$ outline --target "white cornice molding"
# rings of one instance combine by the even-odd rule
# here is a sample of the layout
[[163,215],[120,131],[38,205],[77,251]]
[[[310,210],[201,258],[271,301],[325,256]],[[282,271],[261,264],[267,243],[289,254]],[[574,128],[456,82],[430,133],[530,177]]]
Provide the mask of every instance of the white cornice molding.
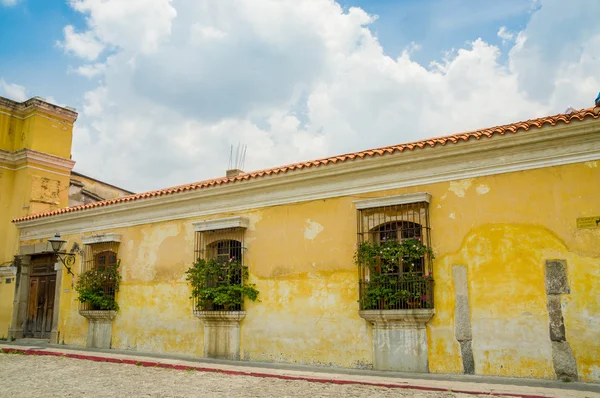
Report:
[[0,162],[13,167],[16,169],[21,168],[20,166],[28,164],[35,164],[41,166],[49,167],[63,171],[70,172],[75,165],[75,161],[61,157],[33,150],[29,149],[24,149],[14,152],[0,151]]
[[472,140],[456,145],[439,146],[392,155],[345,162],[325,167],[314,168],[203,189],[61,214],[55,216],[17,222],[21,240],[26,240],[50,237],[59,229],[63,234],[78,234],[179,219],[190,219],[280,205],[337,197],[370,193],[388,190],[518,171],[576,163],[600,159],[600,120],[519,132],[517,135],[499,136],[481,141]]
[[51,116],[56,120],[60,121],[67,122],[71,125],[76,121],[78,114],[75,110],[49,103],[38,97],[32,98],[23,102],[17,102],[0,96],[0,113],[6,114],[12,117],[23,120],[29,117],[31,113],[37,113],[42,112]]
[[420,192],[416,193],[413,193],[375,198],[355,201],[353,202],[358,210],[365,209],[387,206],[399,205],[425,202],[430,204],[431,198],[431,194],[424,192]]
[[194,222],[192,224],[194,227],[194,231],[198,232],[216,230],[224,229],[229,228],[248,228],[249,222],[248,218],[240,217],[229,217],[225,218],[221,218]]
[[82,245],[90,245],[102,243],[121,243],[121,234],[113,233],[105,233],[103,234],[98,234],[87,236],[82,237]]

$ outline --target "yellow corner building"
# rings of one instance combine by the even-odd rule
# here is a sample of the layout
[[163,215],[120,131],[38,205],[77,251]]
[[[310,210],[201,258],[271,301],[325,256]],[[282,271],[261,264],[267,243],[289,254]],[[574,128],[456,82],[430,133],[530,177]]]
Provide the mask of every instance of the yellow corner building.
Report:
[[41,212],[67,207],[68,201],[70,174],[75,162],[71,161],[71,149],[73,125],[77,118],[77,113],[71,109],[55,106],[37,97],[21,103],[0,97],[0,332],[0,337],[7,337],[12,314],[16,267],[14,267],[14,260],[19,248],[18,230],[11,220],[16,217],[21,217]]

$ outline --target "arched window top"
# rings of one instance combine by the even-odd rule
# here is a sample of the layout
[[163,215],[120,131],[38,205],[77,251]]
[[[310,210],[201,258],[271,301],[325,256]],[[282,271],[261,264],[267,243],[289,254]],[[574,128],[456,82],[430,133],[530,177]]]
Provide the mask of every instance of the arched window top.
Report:
[[97,253],[94,256],[94,266],[101,270],[107,267],[116,266],[117,264],[117,253],[113,251],[109,250],[105,250]]
[[371,229],[371,233],[374,241],[381,243],[393,240],[400,241],[404,239],[416,238],[419,239],[423,236],[423,228],[421,224],[410,221],[392,221],[377,226]]
[[195,235],[195,251],[194,249],[195,260],[200,259],[208,260],[211,259],[217,259],[220,261],[227,261],[231,258],[235,258],[242,262],[245,248],[244,241],[245,228],[238,227],[212,230],[197,231]]
[[207,247],[208,255],[209,258],[215,258],[219,261],[227,261],[232,258],[236,260],[243,261],[243,246],[241,241],[230,239],[225,239],[210,243]]

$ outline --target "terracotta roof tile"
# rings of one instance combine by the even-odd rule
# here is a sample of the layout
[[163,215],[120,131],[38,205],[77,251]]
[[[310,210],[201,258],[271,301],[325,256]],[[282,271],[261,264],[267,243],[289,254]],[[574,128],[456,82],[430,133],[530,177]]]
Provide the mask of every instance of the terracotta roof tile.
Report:
[[435,137],[420,141],[367,150],[314,160],[281,166],[268,169],[245,173],[229,178],[224,177],[158,190],[146,192],[118,198],[51,211],[14,219],[14,223],[94,208],[166,195],[174,194],[180,192],[202,189],[218,185],[227,184],[274,175],[307,168],[318,167],[359,159],[382,156],[412,150],[438,146],[444,146],[450,143],[454,144],[473,139],[479,140],[483,137],[492,137],[496,135],[514,134],[521,130],[527,131],[532,128],[540,128],[547,124],[553,127],[560,122],[568,124],[575,119],[580,121],[588,118],[599,119],[600,107],[583,109],[567,114],[561,114],[483,129],[440,137]]

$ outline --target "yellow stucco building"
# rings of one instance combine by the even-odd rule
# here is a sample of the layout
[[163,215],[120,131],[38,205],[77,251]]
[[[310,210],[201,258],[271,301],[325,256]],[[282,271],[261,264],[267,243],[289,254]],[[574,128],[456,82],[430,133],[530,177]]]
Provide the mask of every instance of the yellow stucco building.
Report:
[[13,261],[19,249],[18,230],[11,220],[15,218],[66,207],[68,203],[70,174],[75,162],[71,160],[72,129],[78,114],[71,109],[52,105],[37,97],[21,103],[0,97],[0,337],[7,337],[12,315],[16,268]]
[[[145,351],[284,363],[421,372],[454,373],[600,381],[600,132],[599,107],[503,126],[263,170],[32,215],[17,217],[13,223],[19,230],[20,283],[14,299],[15,308],[28,308],[29,269],[48,267],[50,261],[36,254],[35,247],[60,232],[65,252],[74,252],[72,274],[58,267],[52,342]],[[221,305],[215,296],[190,298],[194,294],[186,273],[195,262],[208,267],[213,260],[221,265],[214,275],[239,260],[248,270],[246,281],[260,292],[256,301],[246,299],[240,307]],[[93,272],[101,275],[113,266],[122,275],[118,292],[113,281],[108,303],[80,303],[75,288]],[[22,337],[29,327],[22,312],[13,312],[11,336]]]

